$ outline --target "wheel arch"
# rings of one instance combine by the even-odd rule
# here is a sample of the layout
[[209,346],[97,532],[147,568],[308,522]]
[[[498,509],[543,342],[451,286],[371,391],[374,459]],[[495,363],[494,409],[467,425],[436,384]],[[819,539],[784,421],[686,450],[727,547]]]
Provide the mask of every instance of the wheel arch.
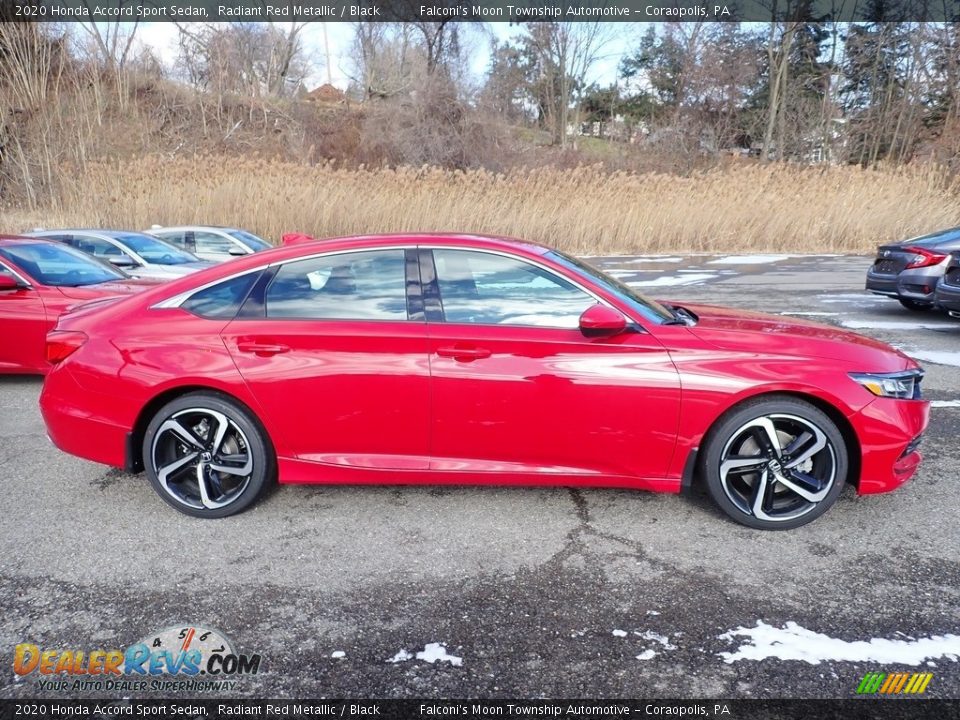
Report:
[[219,388],[198,384],[187,384],[165,389],[150,399],[140,410],[131,430],[127,435],[125,453],[125,469],[129,472],[140,472],[144,470],[142,447],[145,432],[150,422],[162,406],[182,396],[197,392],[201,392],[219,396],[241,406],[259,426],[271,451],[276,454],[275,445],[258,414],[247,402],[233,394]]
[[[715,418],[703,435],[697,448],[691,450],[690,456],[699,455],[699,451],[706,447],[714,431],[726,417],[739,410],[745,405],[761,401],[782,398],[800,400],[808,403],[826,414],[835,425],[843,438],[848,455],[848,475],[846,482],[856,487],[859,486],[860,478],[862,450],[858,436],[849,420],[839,407],[823,398],[813,394],[794,390],[769,390],[747,396],[736,401]],[[684,477],[684,486],[688,486],[696,479],[702,482],[702,478],[697,477],[699,464],[695,460],[687,463],[689,477]]]

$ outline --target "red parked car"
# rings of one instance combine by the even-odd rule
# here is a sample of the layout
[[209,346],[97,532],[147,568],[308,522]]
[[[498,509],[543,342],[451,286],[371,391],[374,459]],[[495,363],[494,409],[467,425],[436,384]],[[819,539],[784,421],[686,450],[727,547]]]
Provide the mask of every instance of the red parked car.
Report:
[[45,337],[60,315],[69,308],[90,301],[130,294],[154,286],[154,282],[135,280],[81,252],[52,241],[12,236],[0,236],[0,353],[0,373],[18,373],[45,374],[51,367],[45,357]]
[[865,495],[893,490],[913,475],[922,459],[916,447],[929,419],[929,404],[919,398],[922,371],[912,359],[882,343],[828,326],[748,312],[658,303],[575,258],[544,247],[513,240],[463,235],[392,235],[303,243],[250,255],[92,311],[65,316],[48,338],[48,354],[57,365],[46,380],[40,402],[50,437],[63,451],[147,475],[161,497],[181,512],[200,517],[224,517],[248,507],[272,483],[482,483],[606,486],[677,492],[700,476],[721,509],[737,521],[755,528],[793,528],[826,512],[848,482]]

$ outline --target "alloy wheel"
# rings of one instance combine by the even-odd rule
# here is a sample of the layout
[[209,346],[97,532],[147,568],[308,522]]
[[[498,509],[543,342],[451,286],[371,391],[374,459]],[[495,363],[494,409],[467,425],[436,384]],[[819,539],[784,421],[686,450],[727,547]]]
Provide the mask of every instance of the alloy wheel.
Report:
[[784,522],[796,519],[812,511],[826,498],[837,479],[837,454],[833,444],[821,428],[809,420],[791,414],[770,414],[747,421],[730,436],[721,453],[719,474],[722,488],[728,499],[744,514],[769,522]]
[[228,506],[241,497],[249,484],[254,470],[254,462],[250,444],[243,430],[226,414],[210,408],[192,407],[177,412],[164,420],[155,433],[151,449],[151,458],[159,486],[177,503],[193,509],[215,510]]

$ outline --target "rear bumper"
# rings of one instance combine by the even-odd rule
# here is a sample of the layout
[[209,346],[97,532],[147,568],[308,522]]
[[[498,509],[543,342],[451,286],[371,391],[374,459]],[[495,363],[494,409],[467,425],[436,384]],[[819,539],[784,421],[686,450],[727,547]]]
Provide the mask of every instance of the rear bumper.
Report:
[[867,271],[866,289],[876,294],[913,300],[917,302],[933,304],[934,300],[934,294],[938,283],[943,274],[943,268],[939,266],[905,270],[896,275],[881,275]]
[[[96,462],[121,468],[125,466],[126,437],[129,428],[120,427],[97,412],[97,395],[109,401],[110,397],[80,387],[67,369],[58,366],[47,376],[40,398],[40,409],[50,438],[56,447],[67,453]],[[83,408],[74,405],[72,398],[83,398]]]
[[860,478],[858,492],[862,495],[890,492],[904,484],[916,473],[922,460],[922,456],[918,449],[919,441],[929,422],[930,403],[922,400],[901,400],[878,398],[850,418],[860,442],[862,454]]
[[867,275],[865,288],[873,293],[888,296],[897,296],[897,276],[885,275],[877,275],[868,271]]
[[949,311],[960,312],[960,287],[952,285],[946,285],[942,284],[937,287],[935,298],[936,304]]

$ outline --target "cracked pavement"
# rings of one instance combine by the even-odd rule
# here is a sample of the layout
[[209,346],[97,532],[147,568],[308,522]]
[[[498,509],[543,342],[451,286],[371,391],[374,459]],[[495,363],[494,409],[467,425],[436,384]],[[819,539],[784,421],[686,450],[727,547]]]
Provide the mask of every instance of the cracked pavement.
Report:
[[[825,660],[819,664],[773,659],[728,663],[717,653],[738,649],[740,642],[719,637],[738,627],[792,623],[846,641],[960,634],[960,532],[957,528],[960,407],[936,407],[924,446],[926,462],[913,482],[889,495],[859,498],[848,488],[833,509],[811,525],[790,532],[762,533],[726,521],[700,489],[688,497],[604,489],[461,487],[283,486],[245,514],[219,521],[201,521],[175,513],[154,494],[144,476],[133,476],[64,455],[49,444],[35,403],[42,383],[38,378],[0,377],[0,464],[6,483],[4,522],[0,525],[0,649],[9,664],[16,643],[80,649],[124,647],[157,629],[189,623],[219,628],[244,652],[262,654],[261,674],[240,679],[232,695],[259,697],[598,697],[851,697],[865,671],[933,671],[927,696],[960,698],[960,661],[937,657],[934,667]],[[867,258],[791,258],[765,264],[711,265],[709,258],[685,258],[677,267],[715,276],[702,283],[657,288],[650,294],[682,302],[707,302],[784,313],[827,313],[811,319],[867,324],[860,332],[928,352],[959,353],[960,323],[934,314],[917,315],[861,292]],[[958,367],[925,363],[927,396],[941,400],[960,399]],[[629,258],[604,260],[630,282],[681,276],[679,269]],[[464,660],[461,667],[418,660],[388,663],[401,648],[413,653],[436,641]],[[0,689],[2,697],[40,697],[34,676],[17,680],[7,663]]]

